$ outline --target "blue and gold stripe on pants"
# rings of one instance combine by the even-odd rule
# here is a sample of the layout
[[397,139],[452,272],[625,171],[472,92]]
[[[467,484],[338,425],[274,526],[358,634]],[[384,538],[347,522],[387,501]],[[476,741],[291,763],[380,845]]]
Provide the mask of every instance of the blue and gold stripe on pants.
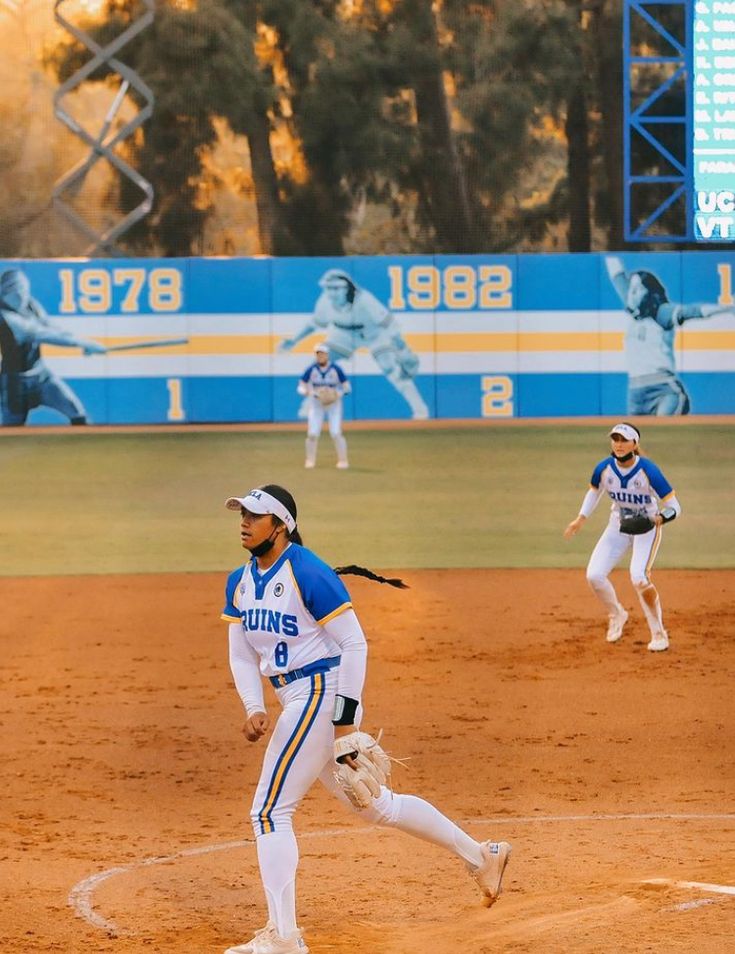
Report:
[[264,802],[257,816],[261,834],[269,833],[275,830],[271,815],[281,793],[290,768],[318,714],[324,697],[325,687],[325,674],[320,672],[312,675],[310,693],[303,710],[291,735],[275,763]]

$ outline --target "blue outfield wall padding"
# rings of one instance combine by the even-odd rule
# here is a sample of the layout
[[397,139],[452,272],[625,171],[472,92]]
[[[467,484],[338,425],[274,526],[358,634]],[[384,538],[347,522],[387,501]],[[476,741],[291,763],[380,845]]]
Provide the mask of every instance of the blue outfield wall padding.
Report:
[[[16,269],[28,279],[28,295],[0,302],[0,347],[5,347],[0,370],[0,409],[9,424],[20,400],[31,424],[65,423],[63,398],[39,387],[47,369],[75,393],[93,424],[299,421],[303,400],[295,391],[299,378],[314,360],[314,345],[323,342],[351,381],[352,391],[343,401],[344,420],[405,420],[413,417],[466,418],[613,416],[627,413],[629,390],[634,387],[647,413],[658,413],[653,395],[668,388],[687,388],[693,414],[735,414],[735,250],[529,255],[438,255],[306,258],[157,259],[0,261],[0,271]],[[108,350],[90,355],[90,341]]]

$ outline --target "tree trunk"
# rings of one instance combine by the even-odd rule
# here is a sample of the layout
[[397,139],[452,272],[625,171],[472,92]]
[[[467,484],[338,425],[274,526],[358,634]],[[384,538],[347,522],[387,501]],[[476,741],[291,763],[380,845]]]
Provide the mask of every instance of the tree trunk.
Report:
[[567,166],[569,209],[568,247],[570,252],[589,252],[591,248],[590,219],[590,182],[587,107],[582,74],[568,102],[565,128],[567,143]]
[[431,217],[437,235],[438,251],[452,252],[473,251],[476,244],[464,170],[451,129],[449,110],[441,66],[436,24],[429,0],[407,0],[403,5],[405,18],[413,32],[421,58],[421,66],[416,71],[415,91],[418,129],[422,149],[421,172]]
[[599,95],[602,118],[602,150],[607,186],[610,221],[608,229],[608,248],[612,250],[621,249],[624,245],[623,118],[623,96],[622,0],[603,0],[597,10],[594,18],[595,42]]
[[277,178],[270,143],[270,124],[267,114],[258,112],[247,131],[258,220],[258,228],[261,253],[268,255],[288,254],[287,229],[284,222],[279,199]]

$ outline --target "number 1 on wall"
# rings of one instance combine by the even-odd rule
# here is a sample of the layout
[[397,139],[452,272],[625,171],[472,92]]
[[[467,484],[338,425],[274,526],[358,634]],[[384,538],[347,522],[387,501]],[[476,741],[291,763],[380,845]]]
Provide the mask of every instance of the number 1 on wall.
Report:
[[170,421],[184,421],[186,417],[182,401],[182,384],[180,378],[169,378],[166,383],[169,394],[169,403],[167,413],[167,419]]

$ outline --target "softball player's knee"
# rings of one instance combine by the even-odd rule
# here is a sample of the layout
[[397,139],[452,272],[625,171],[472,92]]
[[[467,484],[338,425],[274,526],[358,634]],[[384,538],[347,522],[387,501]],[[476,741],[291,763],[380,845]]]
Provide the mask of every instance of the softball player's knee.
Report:
[[607,581],[607,576],[598,571],[594,571],[587,570],[586,577],[588,583],[593,590],[599,590],[605,588]]
[[646,575],[631,574],[631,581],[633,586],[637,592],[641,592],[652,585],[650,580]]
[[259,804],[251,807],[250,818],[255,837],[275,831],[291,830],[293,826],[292,822],[294,806],[283,808],[276,806],[270,809],[266,806]]
[[388,826],[393,826],[397,824],[400,817],[401,800],[402,796],[396,795],[382,785],[380,795],[372,803],[370,807],[358,812],[361,818],[373,824]]

